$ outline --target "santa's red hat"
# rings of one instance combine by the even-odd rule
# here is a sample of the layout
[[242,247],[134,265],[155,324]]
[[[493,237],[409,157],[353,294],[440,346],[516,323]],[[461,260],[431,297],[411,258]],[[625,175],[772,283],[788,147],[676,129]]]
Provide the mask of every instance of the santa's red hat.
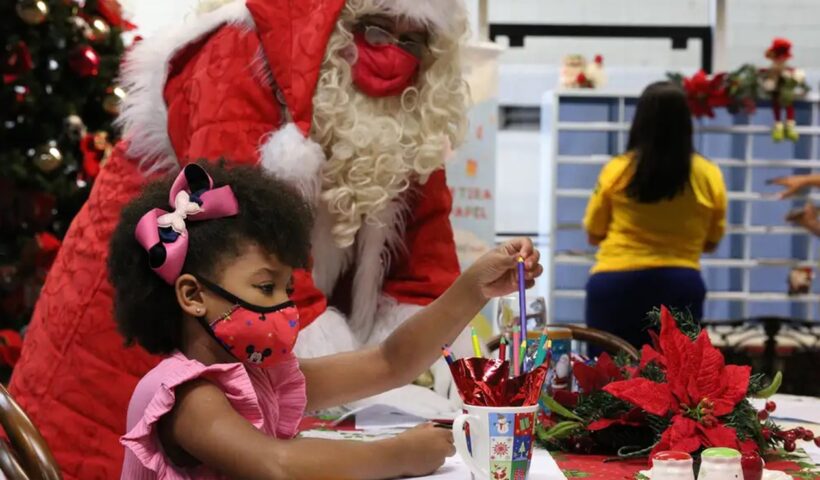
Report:
[[[162,93],[171,59],[182,47],[195,41],[223,24],[230,23],[244,25],[257,31],[276,86],[280,90],[288,112],[288,124],[272,133],[261,147],[261,163],[283,179],[300,182],[313,177],[325,160],[321,148],[309,138],[313,114],[313,99],[328,41],[347,0],[234,0],[226,2],[215,0],[213,4],[225,3],[217,9],[204,14],[184,27],[141,42],[128,55],[124,64],[123,79],[129,91],[119,121],[130,140],[129,153],[134,157],[144,159],[151,168],[177,165],[167,133],[166,112],[156,107],[164,104]],[[375,11],[412,20],[425,25],[435,32],[456,33],[467,20],[463,0],[368,0]],[[274,159],[291,158],[293,162],[266,162],[266,158]],[[302,184],[303,190],[317,187]]]
[[775,60],[786,60],[792,57],[791,51],[792,43],[788,39],[782,38],[775,38],[770,47],[766,51],[766,57]]

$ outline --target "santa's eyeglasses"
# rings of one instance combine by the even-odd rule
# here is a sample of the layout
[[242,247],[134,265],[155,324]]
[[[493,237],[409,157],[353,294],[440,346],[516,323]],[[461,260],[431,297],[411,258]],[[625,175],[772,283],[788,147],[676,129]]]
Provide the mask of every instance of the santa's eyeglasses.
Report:
[[396,45],[419,59],[423,57],[428,48],[426,43],[402,37],[398,38],[392,33],[385,29],[379,26],[371,24],[361,24],[356,28],[359,32],[363,33],[365,41],[369,44],[375,46]]

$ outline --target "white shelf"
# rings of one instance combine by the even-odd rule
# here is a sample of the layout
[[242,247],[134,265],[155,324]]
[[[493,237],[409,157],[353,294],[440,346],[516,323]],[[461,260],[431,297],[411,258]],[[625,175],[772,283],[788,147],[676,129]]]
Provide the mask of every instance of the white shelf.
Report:
[[[732,271],[731,281],[720,287],[729,291],[713,291],[707,295],[708,302],[732,302],[731,316],[746,317],[758,311],[749,305],[763,303],[788,305],[803,304],[801,317],[813,320],[818,309],[811,304],[820,304],[820,294],[790,296],[786,294],[786,281],[767,283],[762,289],[777,290],[782,284],[782,292],[756,291],[756,280],[767,275],[774,268],[817,267],[816,253],[817,243],[805,229],[785,224],[755,225],[757,210],[763,207],[760,202],[781,202],[784,213],[790,204],[777,198],[776,193],[760,193],[752,175],[767,175],[766,169],[805,169],[820,172],[820,96],[813,92],[803,103],[808,103],[812,118],[802,118],[797,130],[803,136],[799,150],[786,143],[778,151],[769,148],[765,159],[759,149],[771,132],[771,124],[721,125],[709,119],[695,122],[695,134],[725,134],[730,136],[734,147],[722,157],[708,157],[718,166],[728,169],[727,183],[734,189],[726,194],[731,204],[727,235],[732,235],[732,258],[703,258],[700,265],[710,273]],[[638,95],[634,93],[602,95],[598,93],[571,91],[545,97],[541,120],[545,139],[544,150],[546,192],[552,202],[551,218],[545,224],[549,231],[548,244],[555,246],[573,232],[582,232],[581,218],[563,218],[569,222],[557,223],[562,199],[588,199],[592,192],[576,185],[591,185],[595,180],[585,178],[583,183],[566,175],[559,176],[559,168],[564,165],[585,165],[594,167],[583,172],[584,177],[589,177],[594,169],[611,160],[610,154],[584,155],[559,155],[559,151],[572,151],[563,147],[562,142],[583,143],[589,136],[582,132],[613,133],[600,151],[623,152],[630,127],[626,112]],[[587,269],[594,263],[594,256],[585,251],[585,241],[578,252],[555,255],[549,260],[549,306],[555,311],[555,299],[584,299],[584,290],[560,289],[560,278],[556,277],[556,266],[573,265]],[[558,117],[562,105],[569,105],[572,98],[590,99],[603,98],[598,104],[607,109],[612,121],[563,121]],[[799,249],[789,248],[785,251],[769,250],[768,256],[785,257],[793,255],[797,258],[757,258],[753,256],[754,236],[777,234],[782,241],[784,236],[802,240]],[[793,199],[795,203],[805,201],[820,202],[820,192]],[[583,311],[573,312],[568,320],[583,321]],[[772,158],[772,152],[787,152],[782,159]],[[571,137],[558,135],[563,131],[580,133]],[[570,181],[575,182],[572,188],[567,188]],[[571,315],[566,311],[561,315]]]
[[[812,234],[805,229],[801,227],[786,226],[754,225],[748,227],[740,225],[731,225],[726,228],[726,235],[793,235],[812,236]],[[583,230],[583,225],[579,223],[562,223],[555,226],[558,231],[579,231]]]
[[[630,124],[617,122],[558,122],[557,127],[557,131],[581,131],[604,132],[628,132],[630,128]],[[770,135],[772,126],[763,125],[740,125],[728,126],[696,125],[694,129],[694,134],[703,133],[715,133],[761,135]],[[801,135],[820,135],[820,126],[802,126],[798,125],[795,130]]]
[[[820,160],[794,159],[775,160],[767,159],[752,159],[748,160],[723,158],[710,158],[708,159],[717,165],[736,168],[747,168],[751,167],[758,168],[820,168]],[[579,156],[563,155],[557,157],[558,163],[564,165],[602,165],[608,162],[612,157],[603,155]]]
[[[814,294],[790,296],[784,293],[772,292],[752,292],[731,291],[727,292],[709,292],[706,300],[715,301],[760,302],[758,303],[779,302],[804,303],[815,303],[820,302],[820,295]],[[580,289],[576,290],[565,289],[563,290],[553,290],[554,298],[572,299],[583,300],[586,295],[585,291]]]
[[[729,201],[747,201],[770,202],[783,202],[783,200],[772,194],[764,194],[757,192],[751,192],[731,191],[726,194]],[[576,188],[568,188],[564,189],[557,189],[555,193],[558,198],[569,198],[588,199],[592,193],[592,189]],[[810,199],[814,201],[820,201],[820,194],[813,194],[792,198],[796,201]]]
[[[701,263],[702,268],[722,268],[751,269],[765,267],[815,267],[814,262],[795,260],[784,258],[746,259],[706,258],[702,258]],[[592,265],[594,261],[593,255],[575,255],[559,254],[554,257],[555,264],[568,265]]]

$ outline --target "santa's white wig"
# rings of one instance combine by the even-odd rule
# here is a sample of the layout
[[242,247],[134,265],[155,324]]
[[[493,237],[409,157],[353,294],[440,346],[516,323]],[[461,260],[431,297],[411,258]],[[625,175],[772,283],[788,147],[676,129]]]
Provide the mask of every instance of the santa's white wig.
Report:
[[443,166],[448,150],[461,144],[467,127],[466,110],[468,95],[466,84],[463,80],[459,46],[466,33],[466,17],[456,22],[457,28],[440,28],[435,22],[423,21],[430,33],[429,52],[423,59],[416,84],[395,97],[373,98],[358,91],[353,84],[351,69],[356,54],[352,31],[358,19],[365,15],[386,14],[410,18],[418,17],[394,9],[405,3],[386,0],[348,0],[332,33],[324,59],[314,101],[314,118],[311,136],[323,147],[327,160],[322,172],[322,199],[334,220],[332,232],[337,244],[342,247],[351,245],[364,222],[376,222],[376,215],[408,189],[414,181],[424,183],[430,174]]

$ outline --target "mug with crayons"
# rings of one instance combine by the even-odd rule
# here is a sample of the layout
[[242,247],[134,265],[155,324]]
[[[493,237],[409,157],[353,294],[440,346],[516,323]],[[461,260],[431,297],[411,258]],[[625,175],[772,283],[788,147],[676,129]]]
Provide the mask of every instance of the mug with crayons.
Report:
[[535,405],[516,407],[485,407],[468,405],[464,405],[465,413],[456,418],[453,424],[453,436],[457,452],[471,470],[473,480],[525,480],[528,476],[532,456],[535,416],[539,406]]

